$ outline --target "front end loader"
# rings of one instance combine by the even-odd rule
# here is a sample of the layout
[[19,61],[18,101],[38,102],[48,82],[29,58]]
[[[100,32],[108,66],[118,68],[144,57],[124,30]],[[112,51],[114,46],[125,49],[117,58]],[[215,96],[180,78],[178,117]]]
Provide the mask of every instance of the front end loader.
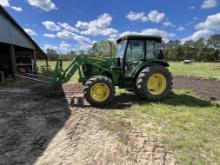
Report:
[[107,58],[102,58],[94,57],[91,55],[80,55],[74,58],[70,65],[63,71],[62,62],[60,58],[56,65],[53,80],[53,84],[59,85],[68,82],[77,70],[79,74],[79,80],[84,86],[84,97],[91,105],[100,106],[110,104],[114,98],[116,86],[136,93],[141,98],[146,100],[157,101],[163,100],[170,93],[172,86],[172,76],[168,69],[169,65],[163,58],[163,54],[160,49],[160,45],[162,41],[161,37],[140,35],[128,35],[117,40],[117,51],[115,57]]

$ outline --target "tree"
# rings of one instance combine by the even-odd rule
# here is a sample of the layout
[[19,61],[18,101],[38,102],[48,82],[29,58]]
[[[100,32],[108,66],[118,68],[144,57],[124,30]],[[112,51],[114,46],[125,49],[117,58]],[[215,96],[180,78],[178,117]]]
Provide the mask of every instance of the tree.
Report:
[[220,34],[215,34],[209,38],[207,42],[206,41],[204,38],[201,38],[196,41],[191,40],[185,41],[184,45],[182,46],[181,47],[179,40],[173,41],[172,40],[165,44],[166,49],[165,50],[165,58],[168,60],[172,60],[176,61],[187,59],[192,59],[197,61],[201,61],[212,62],[217,60],[220,59]]
[[165,44],[166,49],[177,49],[180,45],[181,42],[178,40],[172,41],[174,40],[170,40],[169,42]]
[[209,47],[217,49],[220,49],[220,34],[217,34],[213,35],[208,39],[207,44]]
[[192,40],[187,40],[189,41],[185,41],[184,46],[194,48],[195,46],[195,42]]
[[95,56],[102,57],[110,57],[110,55],[111,53],[114,57],[116,50],[116,46],[112,43],[109,42],[111,41],[99,41],[101,42],[94,43],[92,47],[89,51],[90,54]]
[[72,61],[76,56],[77,55],[75,51],[71,50],[72,51],[65,52],[65,54],[61,54],[60,57],[65,61]]
[[48,57],[49,60],[57,60],[58,56],[59,56],[57,52],[56,51],[56,50],[49,48],[46,50],[46,53]]
[[181,42],[178,40],[170,40],[169,42],[165,43],[165,58],[168,60],[174,60],[174,61],[178,59],[179,57],[179,51],[177,51],[180,47]]
[[195,42],[194,47],[198,49],[202,49],[206,46],[205,41],[205,39],[203,38],[201,38]]
[[201,57],[201,53],[206,46],[205,39],[203,38],[201,38],[195,42],[194,47],[196,50],[196,54],[194,58],[196,60],[201,61],[202,60]]

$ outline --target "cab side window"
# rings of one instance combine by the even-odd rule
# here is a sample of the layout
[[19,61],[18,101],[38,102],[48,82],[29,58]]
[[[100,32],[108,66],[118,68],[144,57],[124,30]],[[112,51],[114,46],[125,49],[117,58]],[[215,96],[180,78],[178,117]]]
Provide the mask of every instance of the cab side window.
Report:
[[130,40],[128,45],[127,52],[127,61],[139,61],[144,59],[145,55],[145,46],[144,41],[136,40]]
[[156,46],[157,46],[155,42],[153,41],[147,41],[146,46],[146,59],[151,59],[155,58],[157,54],[156,50],[157,50]]

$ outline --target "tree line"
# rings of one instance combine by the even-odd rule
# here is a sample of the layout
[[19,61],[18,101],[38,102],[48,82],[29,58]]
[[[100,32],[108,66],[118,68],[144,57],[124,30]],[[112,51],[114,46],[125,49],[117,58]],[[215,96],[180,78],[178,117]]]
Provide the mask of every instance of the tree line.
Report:
[[217,34],[212,36],[207,40],[206,40],[203,38],[201,38],[196,41],[190,40],[186,41],[183,43],[180,42],[182,41],[176,40],[175,41],[171,40],[167,43],[163,43],[164,49],[164,55],[167,60],[174,61],[179,61],[187,59],[191,60],[207,62],[213,62],[217,60],[220,60],[220,34]]
[[90,49],[86,50],[81,50],[73,51],[73,50],[63,53],[59,53],[55,50],[50,48],[47,49],[46,52],[47,55],[49,60],[53,61],[57,59],[58,58],[62,58],[62,59],[67,61],[72,60],[75,56],[80,55],[91,55],[97,57],[106,57],[115,56],[116,52],[116,45],[112,43],[109,41],[99,41],[101,42],[94,43]]
[[[163,50],[165,59],[167,60],[174,61],[181,61],[187,59],[191,60],[209,62],[213,62],[217,60],[220,60],[220,34],[217,34],[212,36],[207,40],[203,38],[198,39],[197,41],[189,40],[188,40],[183,43],[179,40],[171,40],[167,43],[163,42],[161,46]],[[91,48],[87,50],[83,50],[71,51],[63,53],[57,53],[56,50],[52,49],[47,49],[46,52],[49,60],[55,60],[59,57],[63,59],[64,60],[72,60],[75,56],[85,54],[85,55],[89,55],[101,57],[108,57],[113,56],[116,54],[116,50],[117,48],[115,44],[112,44],[108,41],[99,41],[101,42],[94,43],[92,47]]]

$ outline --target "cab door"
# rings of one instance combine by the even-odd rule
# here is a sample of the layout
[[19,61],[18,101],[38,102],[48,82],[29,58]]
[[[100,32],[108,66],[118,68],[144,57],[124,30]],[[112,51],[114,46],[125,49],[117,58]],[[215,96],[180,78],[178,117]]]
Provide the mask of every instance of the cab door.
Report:
[[127,78],[131,77],[132,72],[137,65],[142,62],[146,60],[146,53],[145,41],[143,40],[129,40],[128,43],[126,55],[125,64],[125,78]]

